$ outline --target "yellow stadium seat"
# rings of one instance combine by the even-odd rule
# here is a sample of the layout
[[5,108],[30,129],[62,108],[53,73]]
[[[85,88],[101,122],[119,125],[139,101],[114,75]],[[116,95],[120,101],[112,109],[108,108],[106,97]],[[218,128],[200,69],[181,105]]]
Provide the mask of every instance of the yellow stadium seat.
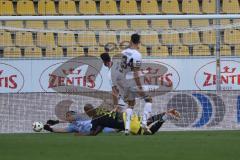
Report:
[[131,29],[136,30],[140,29],[140,30],[144,29],[148,29],[149,28],[148,25],[148,21],[146,20],[131,20]]
[[186,33],[183,33],[183,44],[188,45],[200,44],[200,40],[199,33],[197,32],[190,32]]
[[88,50],[88,56],[98,56],[103,53],[105,52],[104,47],[96,46],[94,47],[89,47]]
[[26,49],[25,47],[24,57],[42,57],[42,52],[41,48],[35,47],[27,47]]
[[8,58],[18,58],[22,56],[21,53],[21,49],[16,47],[5,47],[3,53],[3,57]]
[[238,23],[239,24],[240,23],[240,19],[234,19],[233,22],[234,24]]
[[200,14],[200,9],[198,0],[183,0],[182,3],[182,12],[188,14]]
[[118,10],[117,9],[116,1],[114,0],[101,0],[100,3],[100,13],[103,14],[119,14]]
[[[228,45],[220,45],[220,55],[223,56],[231,56],[232,55],[231,52],[231,47]],[[216,50],[215,49],[215,51],[216,51]]]
[[168,29],[169,28],[169,24],[168,20],[152,20],[151,23],[152,28],[157,29]]
[[20,47],[27,46],[33,46],[34,44],[33,45],[33,40],[32,33],[30,32],[16,32],[16,40],[15,38],[16,42],[16,46],[22,46]]
[[58,33],[57,44],[60,46],[76,46],[76,43],[74,34],[66,33]]
[[71,20],[69,21],[68,22],[68,29],[73,30],[86,30],[86,25],[85,20],[79,20],[77,21]]
[[110,20],[109,24],[110,23],[109,29],[110,28],[112,30],[121,30],[128,29],[127,21],[125,20]]
[[235,54],[236,56],[240,56],[240,45],[235,45]]
[[193,55],[196,56],[207,56],[211,55],[211,53],[208,45],[194,45],[193,48]]
[[113,31],[100,31],[99,34],[99,44],[101,45],[105,45],[109,43],[112,43],[117,44],[117,42],[116,33]]
[[73,15],[77,14],[75,3],[73,0],[60,0],[59,3],[59,13],[63,15]]
[[23,21],[5,21],[5,26],[7,27],[20,28],[24,28],[23,23]]
[[139,14],[138,7],[137,9],[137,4],[135,0],[121,0],[120,3],[120,14]]
[[69,57],[73,57],[84,56],[84,48],[80,47],[68,47],[67,50],[67,56]]
[[27,0],[20,0],[18,1],[17,2],[17,14],[20,15],[33,15],[37,14],[35,12],[33,1]]
[[230,29],[226,29],[224,32],[224,43],[227,44],[240,44],[240,31],[238,30]]
[[14,46],[13,45],[11,37],[11,33],[9,32],[4,31],[0,30],[0,47],[10,46]]
[[46,48],[46,57],[63,57],[63,51],[61,47],[50,47]]
[[186,46],[173,46],[172,49],[172,56],[189,56],[189,48]]
[[65,22],[63,21],[47,21],[47,28],[53,30],[57,29],[61,30],[65,30],[66,29],[65,24]]
[[94,0],[81,0],[79,3],[79,12],[82,14],[90,14],[94,15],[97,14],[97,9],[96,4]]
[[107,30],[107,28],[106,21],[104,20],[89,20],[89,29],[92,30]]
[[209,20],[192,20],[192,27],[205,27],[209,26]]
[[56,45],[55,46],[54,34],[49,32],[44,33],[42,32],[38,32],[37,35],[37,41],[36,39],[37,46],[42,47],[55,47]]
[[155,31],[149,30],[145,30],[147,31],[141,31],[141,44],[148,46],[158,45],[159,44],[158,33]]
[[178,32],[174,31],[168,31],[164,32],[161,36],[162,36],[162,44],[167,45],[179,45],[180,43],[179,35]]
[[95,46],[97,45],[95,33],[92,31],[80,31],[78,35],[78,44],[81,46]]
[[148,56],[147,48],[144,46],[140,45],[138,49],[138,50],[142,55],[143,56]]
[[216,13],[216,0],[202,0],[202,12],[205,13],[209,14],[212,13],[210,14]]
[[39,0],[38,3],[38,14],[41,15],[56,15],[57,13],[56,14],[56,9],[55,4],[53,0]]
[[37,29],[44,29],[44,25],[43,21],[26,21],[26,28]]
[[188,20],[172,20],[172,28],[189,28],[190,27],[189,22]]
[[168,49],[166,46],[156,45],[154,46],[152,46],[151,52],[151,56],[169,56]]
[[13,5],[12,1],[5,0],[1,0],[0,3],[0,16],[9,15],[14,15],[15,14],[14,11]]
[[159,14],[159,10],[157,0],[141,0],[141,12],[144,14]]
[[205,44],[216,44],[216,32],[214,31],[208,30],[210,31],[204,31],[203,34],[202,40],[203,38],[202,43]]
[[238,0],[223,0],[222,5],[222,9],[223,13],[240,13],[239,3]]
[[134,31],[120,31],[119,36],[120,34],[120,38],[119,42],[122,43],[126,42],[130,42],[131,36],[131,35],[135,33]]
[[179,0],[163,0],[162,3],[162,12],[165,14],[180,14],[179,6],[178,1]]

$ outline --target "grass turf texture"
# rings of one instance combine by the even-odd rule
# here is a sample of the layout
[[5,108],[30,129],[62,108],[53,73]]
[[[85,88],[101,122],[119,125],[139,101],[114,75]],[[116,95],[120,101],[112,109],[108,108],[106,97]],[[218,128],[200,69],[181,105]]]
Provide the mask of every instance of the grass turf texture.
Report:
[[75,159],[82,160],[147,160],[171,160],[175,159],[180,160],[240,160],[240,131],[224,131],[207,132],[162,132],[152,136],[125,136],[121,134],[104,134],[94,137],[77,137],[73,135],[65,134],[0,134],[0,159],[3,160],[71,160]]

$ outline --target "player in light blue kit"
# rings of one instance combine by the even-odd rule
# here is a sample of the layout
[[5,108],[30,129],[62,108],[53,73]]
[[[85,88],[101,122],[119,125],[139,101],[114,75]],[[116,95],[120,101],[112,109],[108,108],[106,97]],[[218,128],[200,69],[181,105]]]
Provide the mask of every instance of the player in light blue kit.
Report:
[[[77,112],[73,111],[68,111],[66,114],[66,121],[52,120],[48,120],[46,124],[44,125],[44,129],[51,132],[56,133],[76,133],[79,135],[88,135],[90,134],[90,130],[92,127],[91,120],[82,120],[77,114]],[[62,128],[57,127],[53,127],[51,126],[55,125],[61,123],[70,123],[65,127],[60,127]],[[105,128],[103,132],[107,133],[114,132],[115,132],[115,130],[110,128]]]

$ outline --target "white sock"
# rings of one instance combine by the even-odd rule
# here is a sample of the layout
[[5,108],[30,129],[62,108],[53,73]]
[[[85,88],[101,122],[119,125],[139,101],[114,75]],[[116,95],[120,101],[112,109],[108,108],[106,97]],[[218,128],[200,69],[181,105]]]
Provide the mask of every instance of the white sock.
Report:
[[146,102],[148,103],[145,103],[142,117],[142,125],[145,126],[147,125],[147,121],[150,116],[151,116],[152,110],[152,103]]
[[169,118],[168,114],[166,112],[162,117],[163,122],[164,121],[167,121]]
[[133,109],[131,108],[127,108],[126,111],[126,116],[125,129],[126,130],[130,131],[130,126],[131,118],[133,113]]

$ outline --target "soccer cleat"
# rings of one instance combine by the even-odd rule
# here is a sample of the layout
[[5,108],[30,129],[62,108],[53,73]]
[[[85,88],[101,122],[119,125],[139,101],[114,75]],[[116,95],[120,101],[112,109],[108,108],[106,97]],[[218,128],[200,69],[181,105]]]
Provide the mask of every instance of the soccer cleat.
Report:
[[129,134],[129,130],[127,129],[125,129],[125,132],[124,132],[127,137]]
[[172,118],[176,120],[179,120],[180,118],[180,113],[175,109],[171,109],[167,111],[167,114]]
[[146,126],[147,127],[142,127],[143,131],[143,134],[146,135],[152,135],[152,133],[150,129]]

